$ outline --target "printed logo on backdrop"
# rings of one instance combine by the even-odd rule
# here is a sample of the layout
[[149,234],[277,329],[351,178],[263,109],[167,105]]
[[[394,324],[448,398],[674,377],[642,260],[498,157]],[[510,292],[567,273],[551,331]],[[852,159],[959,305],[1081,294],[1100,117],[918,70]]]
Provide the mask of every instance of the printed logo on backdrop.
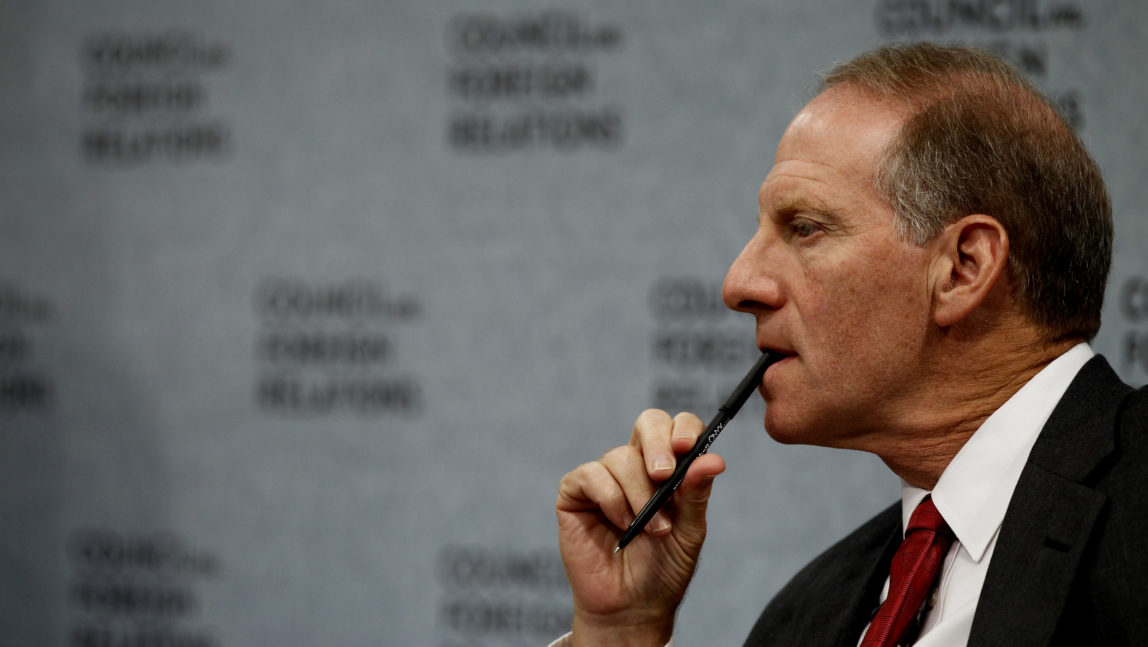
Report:
[[1118,295],[1121,319],[1127,327],[1123,340],[1121,352],[1122,358],[1122,369],[1130,373],[1124,376],[1130,381],[1137,381],[1141,383],[1148,383],[1148,276],[1128,276],[1120,287]]
[[[1084,3],[1070,0],[881,0],[875,4],[875,21],[878,32],[887,39],[901,41],[925,39],[939,41],[948,40],[985,48],[1007,60],[1039,84],[1044,85],[1050,75],[1053,51],[1044,36],[1067,31],[1082,31],[1086,29]],[[1058,104],[1065,119],[1077,131],[1085,126],[1084,97],[1078,89],[1042,87],[1051,99]]]
[[[688,276],[666,276],[657,280],[649,290],[648,305],[655,322],[650,348],[655,374],[651,406],[671,412],[691,411],[704,416],[717,408],[740,378],[759,356],[751,328],[724,305],[721,296],[721,281],[710,281]],[[715,374],[728,376],[728,380],[715,379]]]
[[169,30],[157,32],[100,31],[89,34],[80,47],[80,69],[83,82],[80,98],[81,128],[80,151],[84,161],[91,164],[127,167],[147,164],[217,161],[227,157],[232,147],[232,135],[225,119],[215,113],[210,102],[210,80],[230,64],[231,46],[192,31]]
[[12,281],[0,279],[0,419],[10,416],[47,413],[55,406],[56,387],[54,378],[37,364],[36,337],[54,318],[57,308],[51,300]]
[[441,592],[437,615],[442,647],[509,647],[545,645],[569,631],[572,621],[572,598],[558,551],[552,549],[522,550],[451,544],[440,548],[435,563],[436,576]]
[[618,25],[596,23],[579,14],[557,9],[531,13],[463,13],[452,16],[445,28],[445,46],[450,60],[445,85],[452,108],[446,130],[447,145],[457,153],[482,155],[540,149],[551,151],[612,150],[620,147],[623,139],[623,113],[617,102],[602,96],[598,76],[621,47],[624,33]]
[[255,289],[254,308],[260,327],[254,350],[258,378],[255,388],[256,407],[267,414],[304,417],[349,415],[371,417],[384,414],[413,416],[424,408],[423,390],[418,380],[403,364],[397,340],[400,331],[420,317],[423,305],[412,295],[393,293],[379,282],[362,279],[328,282],[313,282],[295,278],[268,278]]
[[123,645],[176,645],[190,647],[216,647],[221,643],[211,630],[205,627],[198,589],[204,582],[218,578],[223,570],[219,556],[194,546],[170,532],[132,533],[103,528],[82,528],[73,531],[68,539],[67,554],[70,571],[68,596],[71,624],[68,644],[72,647],[105,647]]

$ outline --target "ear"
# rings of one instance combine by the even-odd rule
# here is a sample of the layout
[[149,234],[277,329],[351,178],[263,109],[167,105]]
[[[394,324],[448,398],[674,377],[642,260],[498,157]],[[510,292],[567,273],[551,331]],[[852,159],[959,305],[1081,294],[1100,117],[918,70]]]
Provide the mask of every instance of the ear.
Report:
[[1005,275],[1009,251],[1009,241],[1007,233],[999,221],[987,215],[975,214],[965,217],[947,226],[933,242],[937,246],[932,281],[934,300],[934,319],[937,326],[948,327],[962,321],[984,303]]

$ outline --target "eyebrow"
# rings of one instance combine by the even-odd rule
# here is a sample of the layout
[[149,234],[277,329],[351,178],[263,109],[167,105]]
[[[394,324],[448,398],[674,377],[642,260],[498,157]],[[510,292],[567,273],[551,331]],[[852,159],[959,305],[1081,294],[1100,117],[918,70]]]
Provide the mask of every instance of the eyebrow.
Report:
[[[814,213],[837,219],[836,211],[823,202],[806,196],[785,197],[773,206],[773,212],[784,218],[802,212]],[[759,220],[765,213],[759,200]]]

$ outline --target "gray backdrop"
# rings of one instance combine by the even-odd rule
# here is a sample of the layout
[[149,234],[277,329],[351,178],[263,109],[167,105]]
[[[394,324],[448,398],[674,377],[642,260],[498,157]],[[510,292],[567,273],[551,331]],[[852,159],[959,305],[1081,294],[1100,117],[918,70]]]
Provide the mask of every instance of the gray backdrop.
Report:
[[[726,269],[755,228],[756,193],[781,132],[827,66],[885,41],[926,39],[990,46],[1018,64],[1059,101],[1106,173],[1117,214],[1116,256],[1098,348],[1132,384],[1148,381],[1148,235],[1143,64],[1148,58],[1148,5],[1140,0],[951,0],[684,1],[158,2],[120,1],[0,3],[0,646],[102,646],[380,645],[511,646],[544,644],[569,623],[569,597],[557,557],[552,507],[556,483],[567,470],[626,440],[633,417],[648,405],[708,413],[754,358],[751,320],[724,312],[717,291]],[[679,624],[678,645],[739,644],[763,604],[805,560],[898,496],[898,481],[872,456],[776,445],[761,430],[762,405],[756,398],[715,447],[730,463],[713,496],[711,538]]]

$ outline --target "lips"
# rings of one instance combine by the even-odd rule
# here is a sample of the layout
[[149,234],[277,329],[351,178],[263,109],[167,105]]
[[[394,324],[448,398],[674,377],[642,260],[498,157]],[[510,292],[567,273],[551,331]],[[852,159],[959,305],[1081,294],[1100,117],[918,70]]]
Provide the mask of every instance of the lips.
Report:
[[797,357],[797,353],[791,350],[768,345],[761,347],[762,352],[768,351],[782,356],[782,358],[771,365],[762,376],[762,387],[764,387],[766,378],[777,366],[782,365]]
[[788,359],[797,355],[795,351],[784,348],[779,346],[758,344],[758,347],[761,352],[769,351],[784,356],[784,359]]

